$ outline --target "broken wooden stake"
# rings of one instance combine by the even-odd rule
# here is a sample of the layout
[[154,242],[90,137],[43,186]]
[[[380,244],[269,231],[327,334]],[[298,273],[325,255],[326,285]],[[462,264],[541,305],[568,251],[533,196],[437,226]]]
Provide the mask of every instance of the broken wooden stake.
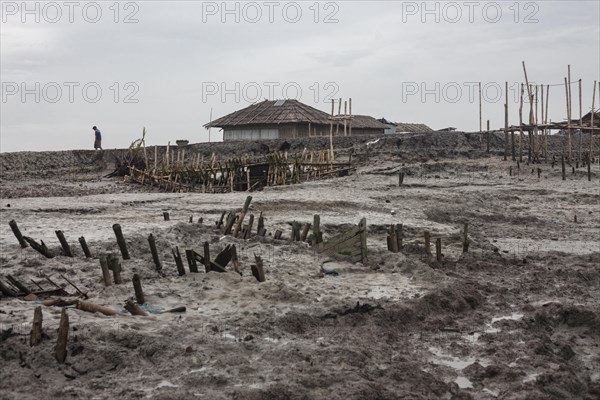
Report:
[[211,270],[210,255],[210,245],[208,241],[205,241],[203,245],[204,254],[204,258],[205,272],[207,273]]
[[185,275],[185,271],[181,255],[178,246],[174,246],[176,247],[172,249],[172,253],[175,261],[179,276]]
[[118,224],[114,224],[113,227],[117,240],[118,245],[120,249],[122,257],[125,260],[129,260],[130,258],[125,240],[122,231],[121,226]]
[[244,235],[241,237],[244,239],[250,239],[251,235],[251,233],[254,221],[254,214],[250,214],[248,224],[246,230],[245,228]]
[[564,156],[561,157],[562,176],[562,180],[566,180],[566,168],[565,163]]
[[69,319],[67,313],[66,308],[62,307],[61,316],[59,324],[57,341],[54,352],[56,360],[60,363],[64,363],[66,359],[67,353],[67,347],[69,328]]
[[[184,252],[186,252],[186,256],[190,273],[198,273],[198,269],[194,251],[193,249],[189,249]],[[179,271],[177,272],[181,275],[178,276],[182,276],[185,275],[185,271]]]
[[388,240],[389,244],[388,246],[390,251],[394,253],[398,253],[398,246],[397,237],[394,225],[392,224],[389,229],[389,233]]
[[132,278],[132,281],[135,293],[136,300],[138,304],[144,304],[145,302],[144,295],[141,284],[141,280],[138,274],[134,274]]
[[24,240],[35,250],[46,257],[47,258],[52,258],[55,256],[49,250],[43,241],[44,240],[40,240],[40,244],[39,244],[33,239],[29,237],[25,236],[24,235]]
[[430,255],[431,254],[430,237],[430,232],[425,230],[424,235],[425,251],[426,255]]
[[111,281],[110,271],[109,273],[108,257],[107,254],[101,254],[99,260],[103,276],[103,279],[105,286],[111,286],[112,282]]
[[76,308],[87,312],[94,313],[98,312],[105,315],[109,316],[118,315],[128,315],[123,313],[116,311],[111,308],[99,305],[88,301],[76,300],[74,304],[75,304]]
[[32,347],[37,345],[41,342],[42,338],[42,319],[43,319],[41,306],[37,306],[34,311],[34,315],[33,319],[32,328],[30,335],[30,346]]
[[465,223],[464,225],[463,238],[463,253],[467,253],[468,251],[469,246],[468,231],[468,223]]
[[255,254],[255,259],[256,265],[252,264],[251,267],[252,273],[254,277],[259,281],[257,282],[263,282],[265,281],[265,277],[264,273],[263,264],[261,257]]
[[10,220],[9,224],[14,235],[17,239],[21,247],[21,248],[25,248],[28,246],[27,243],[23,237],[21,233],[15,220]]
[[122,284],[121,272],[122,270],[121,262],[117,254],[112,253],[108,255],[108,265],[110,270],[112,270],[113,274],[113,280],[115,284]]
[[155,239],[152,233],[148,236],[148,240],[155,267],[160,274],[162,270],[162,266],[159,257],[156,245]]
[[169,221],[170,219],[170,217],[169,212],[163,212],[163,215],[164,221]]
[[65,238],[64,233],[60,230],[55,231],[55,233],[58,238],[64,253],[66,257],[73,257],[73,254],[69,245]]
[[400,172],[399,175],[399,186],[402,186],[403,184],[405,174],[404,172]]
[[131,315],[138,316],[148,316],[148,313],[141,308],[138,304],[134,303],[133,298],[132,300],[131,298],[126,300],[124,307]]
[[398,252],[402,252],[403,250],[403,224],[396,224],[396,237]]
[[260,234],[263,229],[264,227],[264,220],[263,213],[261,212],[258,219],[257,228],[257,235],[261,236],[265,236]]
[[306,240],[311,227],[311,224],[309,223],[305,223],[303,226],[302,231],[300,237],[300,241],[305,242]]
[[32,292],[27,287],[11,275],[7,275],[7,280],[10,281],[8,282],[14,286],[26,295],[30,294]]
[[441,239],[442,238],[437,238],[436,241],[436,260],[441,263],[442,262]]
[[322,233],[320,230],[320,216],[318,215],[314,215],[313,224],[313,237],[311,245],[313,246],[317,245],[322,242]]
[[247,196],[246,200],[242,209],[239,215],[238,223],[237,224],[232,235],[232,236],[237,237],[238,234],[242,226],[243,221],[248,210],[250,203],[252,199],[252,196]]
[[274,239],[276,240],[280,240],[282,235],[282,231],[280,230],[276,230],[274,235]]
[[83,251],[86,258],[92,258],[92,256],[88,246],[84,237],[82,236],[78,239],[79,241]]

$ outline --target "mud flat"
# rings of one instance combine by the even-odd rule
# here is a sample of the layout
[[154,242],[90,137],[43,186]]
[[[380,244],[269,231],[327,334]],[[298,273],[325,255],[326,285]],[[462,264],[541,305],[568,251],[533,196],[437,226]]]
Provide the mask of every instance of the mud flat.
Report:
[[[352,152],[360,163],[355,173],[346,177],[274,187],[255,192],[248,214],[263,214],[268,235],[244,240],[223,235],[215,226],[223,211],[240,209],[248,193],[161,193],[117,179],[101,178],[112,167],[109,156],[84,152],[79,158],[51,153],[2,155],[0,254],[0,280],[10,275],[35,290],[34,281],[48,289],[47,277],[73,295],[77,291],[61,277],[66,277],[94,303],[124,312],[124,301],[133,296],[132,274],[140,275],[148,317],[108,316],[67,307],[70,323],[66,363],[58,363],[53,355],[62,308],[43,306],[43,333],[40,345],[29,346],[34,310],[46,298],[0,297],[0,397],[10,399],[70,398],[343,399],[597,399],[600,395],[600,166],[592,165],[592,182],[581,167],[561,178],[561,166],[548,163],[530,165],[501,161],[499,141],[490,155],[481,150],[479,138],[458,134],[436,136],[381,139],[377,144],[364,138],[340,143],[340,158]],[[326,240],[367,218],[368,260],[363,264],[343,255],[334,259],[316,252],[305,242],[289,242],[292,222],[311,223],[317,213]],[[178,276],[171,248],[200,249],[207,240],[213,254],[235,243],[242,272],[199,272]],[[104,287],[98,255],[119,252],[112,224],[121,224],[131,258],[122,262],[123,284]],[[30,248],[21,249],[7,222],[16,220],[22,233],[44,243],[57,255],[61,249],[54,230],[62,230],[75,254],[47,259]],[[402,223],[404,232],[402,253],[387,251],[386,238],[389,225]],[[442,242],[442,260],[424,253],[424,231]],[[260,284],[250,273],[255,253],[263,258],[266,281]],[[157,274],[147,240],[150,233],[155,237],[164,276]],[[76,239],[84,235],[93,257],[86,259]],[[463,253],[463,223],[469,226],[469,252]],[[159,312],[185,305],[185,313]],[[398,186],[398,172],[406,173],[403,185]],[[224,152],[242,151],[226,143]],[[283,240],[272,238],[277,229],[283,232]],[[291,142],[291,152],[306,145]],[[50,173],[47,165],[55,165],[56,174]],[[246,148],[262,151],[258,143]]]

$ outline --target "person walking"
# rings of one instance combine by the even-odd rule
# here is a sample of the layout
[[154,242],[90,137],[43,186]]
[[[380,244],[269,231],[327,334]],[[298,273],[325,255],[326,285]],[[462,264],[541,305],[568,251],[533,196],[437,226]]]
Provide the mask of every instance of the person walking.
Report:
[[95,126],[94,125],[92,129],[93,129],[95,133],[94,149],[96,150],[98,149],[102,150],[101,143],[101,141],[102,139],[100,130]]

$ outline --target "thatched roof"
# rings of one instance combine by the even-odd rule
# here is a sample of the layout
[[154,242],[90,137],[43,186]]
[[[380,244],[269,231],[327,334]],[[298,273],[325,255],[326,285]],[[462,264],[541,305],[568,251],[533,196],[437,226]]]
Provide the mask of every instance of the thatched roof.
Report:
[[352,129],[384,129],[388,128],[388,126],[376,119],[370,116],[364,115],[352,115]]
[[424,133],[433,132],[433,129],[424,124],[414,123],[396,123],[396,128],[395,133]]
[[223,127],[274,124],[297,123],[329,124],[328,114],[324,112],[295,100],[266,100],[262,102],[254,104],[210,122],[204,126],[205,128],[214,127]]

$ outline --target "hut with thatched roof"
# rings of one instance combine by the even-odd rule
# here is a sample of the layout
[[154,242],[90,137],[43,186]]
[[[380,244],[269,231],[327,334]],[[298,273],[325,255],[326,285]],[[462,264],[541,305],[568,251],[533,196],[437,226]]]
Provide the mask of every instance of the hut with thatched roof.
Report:
[[[210,122],[203,127],[208,128],[215,127],[223,129],[223,141],[240,140],[285,139],[313,136],[328,136],[330,131],[330,115],[313,107],[292,99],[286,100],[267,100],[254,104]],[[373,118],[366,116],[352,116],[352,129],[351,133],[353,136],[383,134],[385,126]],[[343,123],[339,127],[335,121],[333,131],[336,135],[343,135]],[[348,125],[346,134],[350,134],[350,129]]]

